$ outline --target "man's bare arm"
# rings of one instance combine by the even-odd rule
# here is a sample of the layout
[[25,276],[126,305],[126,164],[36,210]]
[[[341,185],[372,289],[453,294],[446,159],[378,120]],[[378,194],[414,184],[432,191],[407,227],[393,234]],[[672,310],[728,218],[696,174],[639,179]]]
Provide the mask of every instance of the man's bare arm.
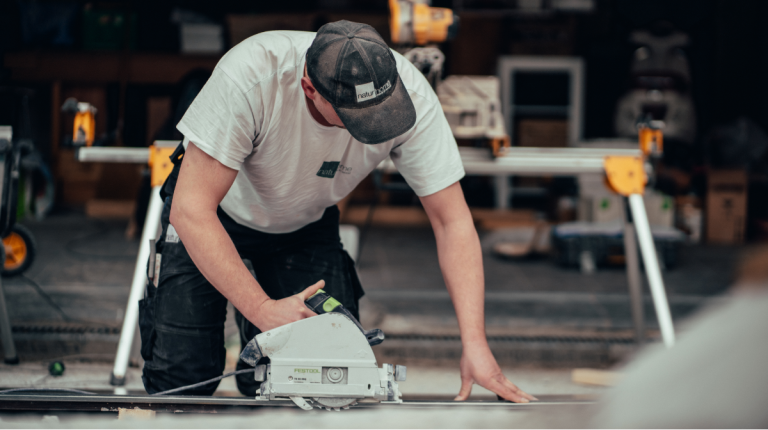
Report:
[[246,318],[263,331],[267,330],[314,315],[302,302],[325,284],[322,280],[297,295],[281,300],[271,300],[252,276],[243,263],[232,241],[217,217],[217,208],[236,178],[237,171],[225,166],[205,153],[190,142],[185,154],[174,193],[170,216],[170,220],[190,256],[197,267],[209,282],[229,300]]
[[455,183],[446,189],[422,198],[421,201],[431,222],[437,242],[439,262],[445,282],[455,308],[460,328],[463,350],[461,362],[461,372],[462,386],[456,400],[466,400],[471,393],[472,385],[476,383],[511,401],[524,403],[536,399],[518,388],[504,376],[490,350],[485,334],[484,311],[484,276],[480,244],[469,209],[467,206],[459,183]]

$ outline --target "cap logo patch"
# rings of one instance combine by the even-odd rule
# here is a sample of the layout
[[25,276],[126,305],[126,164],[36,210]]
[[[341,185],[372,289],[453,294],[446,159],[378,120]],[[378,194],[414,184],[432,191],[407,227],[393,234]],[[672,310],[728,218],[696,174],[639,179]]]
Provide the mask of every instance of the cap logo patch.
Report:
[[355,86],[357,99],[356,100],[358,103],[375,98],[391,88],[391,84],[389,80],[383,85],[377,89],[374,88],[373,82]]

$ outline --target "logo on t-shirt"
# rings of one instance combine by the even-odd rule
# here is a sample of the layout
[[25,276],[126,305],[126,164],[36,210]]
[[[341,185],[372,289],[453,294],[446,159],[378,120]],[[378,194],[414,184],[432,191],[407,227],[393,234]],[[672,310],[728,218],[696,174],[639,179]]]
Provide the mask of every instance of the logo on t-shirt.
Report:
[[342,165],[339,161],[324,161],[320,169],[317,173],[317,176],[321,177],[330,178],[334,178],[336,171],[340,172],[344,174],[350,174],[353,168]]
[[329,178],[333,178],[341,162],[335,161],[330,162],[328,161],[324,161],[319,171],[317,172],[317,176],[322,177]]

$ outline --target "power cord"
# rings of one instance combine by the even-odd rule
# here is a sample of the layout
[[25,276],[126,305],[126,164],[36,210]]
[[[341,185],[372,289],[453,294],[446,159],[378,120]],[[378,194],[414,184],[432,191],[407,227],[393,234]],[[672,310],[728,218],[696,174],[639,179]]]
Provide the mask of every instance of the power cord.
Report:
[[107,260],[118,260],[135,258],[135,253],[122,255],[98,254],[79,251],[74,246],[79,242],[101,236],[110,231],[113,228],[103,221],[97,221],[100,226],[98,230],[75,238],[68,241],[64,246],[66,250],[75,255],[85,258]]
[[31,286],[35,289],[39,296],[43,298],[66,322],[71,322],[75,320],[67,315],[52,299],[35,281],[23,274],[18,276],[26,283]]
[[92,395],[96,395],[99,393],[90,392],[76,389],[60,388],[33,388],[18,388],[8,389],[0,391],[0,395],[13,393],[16,392],[39,392],[43,391],[52,392],[65,392],[77,394]]
[[[203,386],[220,380],[235,375],[255,372],[255,367],[250,369],[243,369],[226,374],[201,382],[173,389],[151,394],[149,396],[162,396],[178,392]],[[44,391],[53,392],[64,392],[88,395],[97,395],[97,393],[74,389],[62,388],[14,388],[0,391],[0,395],[9,394],[17,392],[40,392]]]
[[254,372],[257,369],[253,368],[248,369],[243,369],[219,376],[202,382],[181,387],[152,394],[149,396],[159,396],[166,395],[185,390],[195,388],[206,385],[213,382],[235,375]]

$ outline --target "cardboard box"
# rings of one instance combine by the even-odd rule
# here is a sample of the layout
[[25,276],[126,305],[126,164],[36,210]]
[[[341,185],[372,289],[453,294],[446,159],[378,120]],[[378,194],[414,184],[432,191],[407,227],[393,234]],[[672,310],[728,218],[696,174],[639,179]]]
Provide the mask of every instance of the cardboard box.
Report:
[[528,147],[564,147],[568,146],[568,123],[566,120],[552,119],[521,119],[517,125],[517,139],[514,143],[515,146]]
[[742,170],[721,170],[719,171],[711,171],[708,176],[708,186],[706,207],[707,229],[707,239],[709,243],[730,244],[738,244],[744,241],[747,207],[748,178],[746,172]]

